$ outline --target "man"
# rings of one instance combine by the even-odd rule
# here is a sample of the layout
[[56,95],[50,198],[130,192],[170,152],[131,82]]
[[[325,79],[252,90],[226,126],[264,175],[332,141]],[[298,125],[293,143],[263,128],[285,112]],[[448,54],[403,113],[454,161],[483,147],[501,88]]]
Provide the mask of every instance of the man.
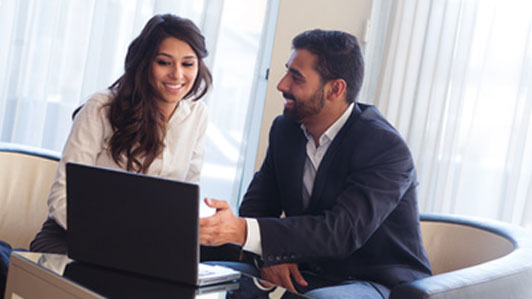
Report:
[[233,215],[226,202],[208,199],[206,204],[217,209],[215,215],[200,220],[200,242],[205,245],[238,244],[262,257],[260,275],[266,280],[314,298],[345,298],[347,293],[357,297],[367,293],[368,298],[386,298],[391,288],[397,284],[429,276],[432,272],[421,241],[416,196],[416,172],[410,152],[399,134],[374,107],[354,102],[362,84],[364,65],[361,50],[355,37],[344,32],[313,30],[297,35],[293,41],[293,51],[287,63],[287,72],[277,86],[285,99],[283,115],[276,118],[271,128],[268,152],[262,166],[255,175],[241,204],[239,213],[242,218]]

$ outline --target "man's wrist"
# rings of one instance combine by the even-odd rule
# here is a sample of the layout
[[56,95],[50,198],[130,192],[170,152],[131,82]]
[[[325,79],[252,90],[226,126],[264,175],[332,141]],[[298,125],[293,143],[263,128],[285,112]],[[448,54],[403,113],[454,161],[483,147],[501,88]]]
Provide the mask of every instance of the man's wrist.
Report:
[[247,237],[247,224],[245,219],[240,217],[238,217],[239,227],[240,228],[239,231],[238,242],[242,247],[246,243]]
[[262,254],[261,241],[260,227],[257,219],[253,218],[244,218],[246,222],[246,238],[245,242],[242,246],[244,250],[249,251],[259,256],[263,255]]

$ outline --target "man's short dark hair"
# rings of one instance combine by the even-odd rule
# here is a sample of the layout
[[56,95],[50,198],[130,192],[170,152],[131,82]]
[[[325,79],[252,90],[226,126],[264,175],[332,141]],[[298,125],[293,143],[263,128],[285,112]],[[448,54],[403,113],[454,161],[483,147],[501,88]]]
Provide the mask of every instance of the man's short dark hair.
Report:
[[318,56],[318,61],[315,67],[324,82],[335,79],[343,79],[347,85],[347,92],[346,99],[349,103],[354,102],[361,87],[364,75],[364,59],[358,42],[356,37],[348,33],[339,31],[328,31],[317,29],[301,33],[294,38],[292,42],[293,49],[297,50],[302,49],[306,50]]

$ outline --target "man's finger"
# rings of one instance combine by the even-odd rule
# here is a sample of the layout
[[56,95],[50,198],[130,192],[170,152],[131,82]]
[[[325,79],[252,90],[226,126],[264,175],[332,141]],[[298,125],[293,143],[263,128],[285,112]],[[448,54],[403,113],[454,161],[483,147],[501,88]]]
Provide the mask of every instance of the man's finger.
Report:
[[211,217],[204,217],[206,218],[201,218],[199,219],[199,223],[200,227],[207,226],[211,225]]
[[291,275],[298,284],[302,286],[308,286],[308,284],[305,279],[304,279],[297,266],[297,265],[294,264],[289,267]]
[[209,244],[210,242],[210,236],[204,234],[200,234],[199,238],[200,244],[207,245],[211,245]]
[[210,233],[205,233],[207,234],[200,234],[199,239],[200,244],[205,245],[212,246],[216,246],[224,244],[218,240],[214,234]]
[[287,272],[283,272],[280,278],[281,278],[282,282],[281,281],[281,286],[295,293],[297,293],[297,291],[294,286],[291,279],[290,272],[291,271],[285,271]]
[[224,209],[229,208],[229,204],[226,201],[222,200],[218,200],[210,198],[205,198],[205,200],[204,200],[207,205],[208,206],[212,208],[219,209]]

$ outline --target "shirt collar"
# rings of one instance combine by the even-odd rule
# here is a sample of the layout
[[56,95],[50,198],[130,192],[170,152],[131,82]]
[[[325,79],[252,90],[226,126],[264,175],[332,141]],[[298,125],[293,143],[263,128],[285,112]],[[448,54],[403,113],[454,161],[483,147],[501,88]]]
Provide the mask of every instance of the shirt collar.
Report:
[[[341,129],[345,124],[350,116],[354,106],[354,103],[350,103],[348,107],[340,117],[320,136],[319,140],[319,144],[322,145],[327,140],[332,141]],[[303,123],[301,124],[301,128],[304,134],[308,140],[313,140],[312,136],[307,130]]]
[[178,123],[185,119],[190,113],[191,111],[190,104],[190,100],[186,99],[183,99],[178,102],[178,107],[177,105],[176,109],[170,118],[169,123],[176,122]]

